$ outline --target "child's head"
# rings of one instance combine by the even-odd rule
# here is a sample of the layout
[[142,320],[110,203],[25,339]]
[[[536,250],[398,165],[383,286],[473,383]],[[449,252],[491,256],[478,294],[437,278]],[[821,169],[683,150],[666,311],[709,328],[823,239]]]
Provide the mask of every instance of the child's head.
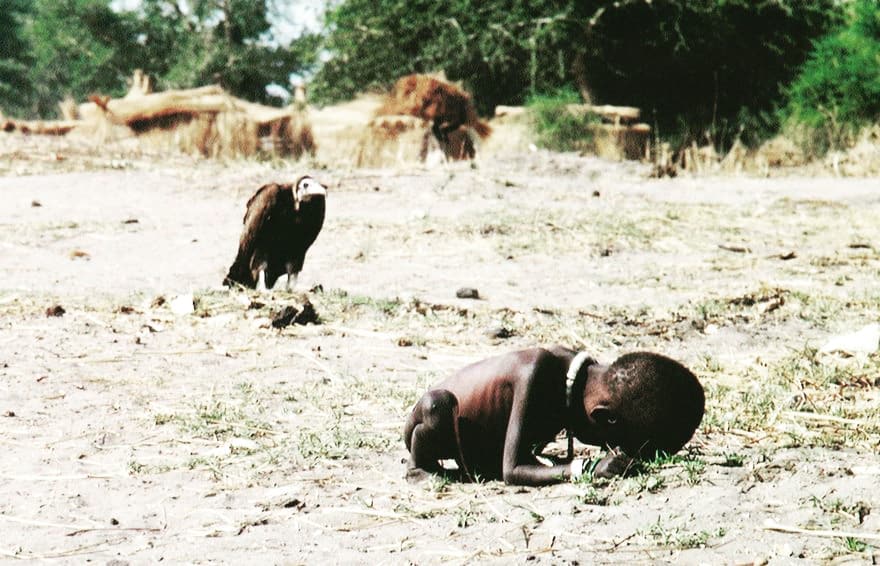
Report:
[[664,451],[670,454],[677,452],[692,436],[702,419],[705,401],[703,389],[695,375],[678,362],[661,355],[645,352],[624,354],[592,379],[597,380],[585,389],[585,404],[594,432],[592,436],[600,438],[603,444],[622,447],[629,456],[652,457],[656,451]]

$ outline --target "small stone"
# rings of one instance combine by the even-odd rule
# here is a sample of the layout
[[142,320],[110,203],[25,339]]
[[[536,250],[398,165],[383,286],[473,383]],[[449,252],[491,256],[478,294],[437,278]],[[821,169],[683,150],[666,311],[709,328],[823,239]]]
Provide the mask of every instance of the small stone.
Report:
[[42,207],[42,205],[40,201],[36,200],[32,200],[31,207]]
[[64,315],[66,311],[60,304],[56,304],[51,306],[46,309],[46,317],[60,317]]
[[287,306],[272,316],[271,325],[273,328],[280,329],[284,328],[292,324],[299,313],[299,309],[292,306]]
[[464,299],[480,299],[479,291],[475,288],[465,287],[461,287],[456,292],[456,297]]
[[502,326],[492,327],[486,330],[484,334],[489,338],[494,339],[505,339],[509,338],[513,336],[513,332],[509,329]]
[[111,518],[110,520],[110,524],[115,526],[118,525],[119,525],[119,523],[118,519],[114,518]]
[[295,316],[294,324],[305,325],[310,323],[315,324],[319,324],[319,317],[312,303],[307,298],[303,303],[301,311]]
[[595,189],[592,193],[592,196],[597,198],[601,196],[600,191],[596,190]]
[[14,417],[16,416],[15,412],[11,410],[8,410],[3,413],[4,418],[5,417]]

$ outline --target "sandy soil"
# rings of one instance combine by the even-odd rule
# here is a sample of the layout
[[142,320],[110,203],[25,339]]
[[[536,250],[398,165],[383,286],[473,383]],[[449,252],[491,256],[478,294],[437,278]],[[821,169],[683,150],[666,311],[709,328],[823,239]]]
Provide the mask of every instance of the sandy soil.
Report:
[[[0,190],[0,559],[66,563],[186,563],[320,564],[548,563],[871,563],[880,537],[878,356],[821,357],[814,351],[829,338],[880,320],[880,194],[877,179],[708,177],[649,181],[643,166],[541,152],[429,170],[338,170],[283,164],[134,160],[79,163],[9,154]],[[686,453],[624,480],[523,489],[496,483],[407,485],[401,427],[409,407],[429,384],[468,362],[502,351],[555,342],[583,346],[607,361],[628,350],[653,349],[680,359],[700,374],[710,398],[706,420]],[[235,251],[245,199],[263,182],[293,179],[307,170],[331,186],[326,226],[306,261],[297,292],[259,296],[223,291],[218,285]],[[270,315],[309,292],[323,324],[271,329]],[[175,316],[166,301],[193,292],[196,313]],[[768,530],[767,523],[852,535],[831,537]],[[479,288],[481,301],[454,298],[461,285]],[[490,338],[486,331],[501,326],[514,333],[509,339]],[[46,308],[59,304],[64,316],[46,317]]]

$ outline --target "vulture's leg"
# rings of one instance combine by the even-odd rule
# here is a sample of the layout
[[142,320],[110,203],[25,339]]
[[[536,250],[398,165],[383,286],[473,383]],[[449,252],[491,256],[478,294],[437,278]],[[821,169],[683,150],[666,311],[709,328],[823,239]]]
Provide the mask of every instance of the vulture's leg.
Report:
[[258,279],[256,285],[256,290],[261,293],[267,292],[265,268],[259,270]]
[[287,278],[285,289],[286,291],[290,291],[295,288],[297,283],[298,277],[298,273],[292,263],[286,264]]

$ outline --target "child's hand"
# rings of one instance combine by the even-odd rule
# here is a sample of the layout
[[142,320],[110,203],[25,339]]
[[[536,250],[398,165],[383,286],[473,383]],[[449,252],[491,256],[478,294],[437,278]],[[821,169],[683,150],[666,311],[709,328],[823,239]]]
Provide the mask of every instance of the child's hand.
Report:
[[610,478],[623,475],[629,470],[633,463],[633,459],[628,456],[618,447],[609,451],[607,455],[598,462],[593,472],[593,477],[604,478]]

